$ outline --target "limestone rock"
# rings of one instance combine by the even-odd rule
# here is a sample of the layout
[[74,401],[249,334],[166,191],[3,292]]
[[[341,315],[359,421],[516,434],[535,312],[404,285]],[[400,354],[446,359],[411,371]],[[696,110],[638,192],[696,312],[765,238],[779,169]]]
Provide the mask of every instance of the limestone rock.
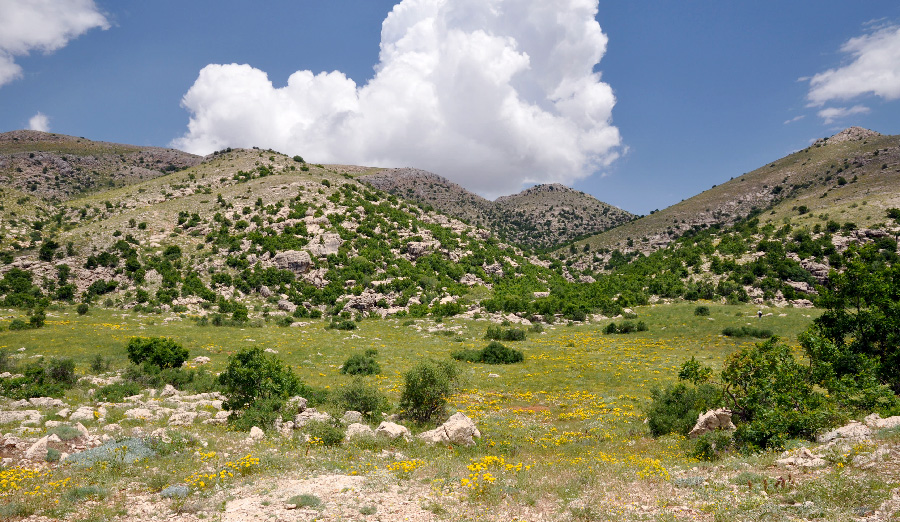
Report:
[[352,440],[358,438],[375,438],[375,432],[368,426],[364,424],[358,423],[353,423],[348,426],[346,434],[346,440]]
[[850,423],[844,426],[828,432],[817,437],[817,441],[821,443],[826,443],[837,440],[861,442],[866,441],[871,439],[872,432],[870,428],[864,424],[852,420]]
[[249,436],[249,440],[254,441],[262,440],[265,436],[263,430],[258,427],[253,426],[250,431]]
[[300,413],[307,409],[308,401],[304,398],[300,396],[294,396],[286,401],[285,410]]
[[729,409],[722,408],[720,409],[707,411],[699,416],[695,425],[689,433],[689,438],[695,438],[705,433],[716,430],[734,430],[736,428],[731,419],[732,413]]
[[168,422],[169,426],[180,426],[191,425],[197,417],[199,415],[195,412],[185,411],[183,412],[178,412],[174,414],[170,417]]
[[803,467],[822,467],[827,465],[827,462],[819,456],[814,454],[808,449],[806,447],[802,447],[799,451],[787,452],[783,453],[783,458],[775,460],[777,464],[784,466]]
[[195,364],[200,365],[209,363],[212,360],[208,357],[204,356],[199,356],[195,358],[194,357],[193,361]]
[[448,443],[469,447],[475,444],[473,438],[480,438],[481,435],[475,424],[471,419],[461,412],[457,412],[452,416],[443,424],[437,428],[419,434],[418,438],[427,443]]
[[361,412],[355,411],[346,411],[342,417],[341,422],[345,424],[350,424],[361,423],[363,417]]
[[327,412],[319,412],[314,408],[307,408],[301,413],[295,416],[293,421],[296,429],[299,429],[309,422],[313,421],[322,422],[327,422],[333,419]]
[[48,445],[48,437],[44,436],[32,445],[25,451],[24,458],[30,460],[43,460],[46,458]]
[[277,253],[273,259],[273,261],[278,268],[284,270],[289,270],[299,277],[307,272],[311,265],[311,259],[309,253],[305,251],[290,250]]
[[332,254],[337,254],[343,241],[337,233],[326,233],[319,236],[317,240],[311,241],[307,246],[309,253],[317,257],[326,257]]
[[893,428],[900,425],[900,416],[894,416],[887,418],[882,418],[878,413],[874,413],[864,418],[864,422],[870,429],[884,429]]
[[391,422],[383,421],[374,432],[377,437],[383,437],[392,440],[402,437],[409,439],[411,434],[407,427]]
[[277,305],[280,311],[281,310],[289,313],[293,313],[297,309],[297,305],[286,299],[282,299],[278,301]]
[[94,408],[87,406],[82,406],[70,415],[69,420],[77,422],[84,421],[91,421],[97,418]]

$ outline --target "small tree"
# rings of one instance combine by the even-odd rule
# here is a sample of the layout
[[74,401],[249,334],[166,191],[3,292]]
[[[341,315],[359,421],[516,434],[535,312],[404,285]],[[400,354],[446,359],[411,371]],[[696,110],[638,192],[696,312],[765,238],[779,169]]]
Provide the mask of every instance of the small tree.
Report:
[[446,404],[454,389],[457,375],[456,370],[450,363],[429,361],[425,361],[418,364],[404,375],[404,385],[399,406],[406,416],[418,422],[427,422],[435,416],[443,413]]
[[288,398],[299,393],[303,384],[291,369],[274,356],[266,356],[262,349],[258,348],[245,349],[230,357],[227,368],[218,378],[219,382],[225,389],[226,400],[222,406],[228,410],[243,410],[254,406],[261,402],[272,402],[281,404]]
[[155,337],[147,338],[135,337],[130,339],[127,348],[129,360],[135,364],[154,367],[158,369],[175,368],[181,367],[188,357],[189,351],[171,338]]

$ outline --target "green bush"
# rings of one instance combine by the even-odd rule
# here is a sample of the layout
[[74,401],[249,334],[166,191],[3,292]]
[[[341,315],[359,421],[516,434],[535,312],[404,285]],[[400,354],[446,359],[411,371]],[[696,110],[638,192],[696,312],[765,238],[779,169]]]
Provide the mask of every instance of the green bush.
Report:
[[98,399],[107,402],[122,402],[125,397],[136,395],[141,393],[141,386],[134,382],[122,382],[112,383],[104,386],[98,389],[95,396]]
[[75,364],[72,359],[64,358],[53,358],[50,362],[47,368],[47,375],[51,380],[68,386],[72,386],[77,382],[77,378],[75,374]]
[[705,317],[710,315],[710,309],[708,306],[704,305],[698,305],[694,310],[694,315],[696,316]]
[[732,446],[732,434],[726,431],[716,430],[716,431],[705,433],[699,436],[692,444],[691,455],[701,461],[715,461],[719,459],[722,453],[726,452]]
[[727,327],[723,329],[722,334],[729,337],[753,337],[763,339],[771,338],[774,333],[770,330],[752,327],[744,325],[746,326],[734,327]]
[[721,406],[723,399],[721,390],[712,384],[701,384],[697,386],[690,386],[684,383],[669,384],[665,389],[655,388],[651,390],[651,402],[647,412],[648,426],[653,436],[659,436],[672,433],[686,436],[695,424],[699,415],[709,410]]
[[345,428],[336,420],[330,421],[310,421],[303,427],[303,431],[311,437],[319,438],[324,446],[335,446],[341,444],[345,435]]
[[367,385],[361,377],[357,377],[348,385],[338,392],[337,401],[338,405],[345,411],[356,411],[361,412],[367,419],[378,418],[381,413],[390,409],[390,406],[386,397],[382,394],[373,386]]
[[332,321],[327,325],[326,329],[334,329],[346,331],[351,331],[357,329],[357,324],[352,320],[348,319],[342,320],[332,319]]
[[626,334],[636,332],[643,332],[649,329],[644,321],[639,321],[635,323],[629,320],[626,320],[619,324],[611,323],[605,327],[604,332],[606,334]]
[[[260,347],[242,350],[230,357],[226,370],[219,375],[218,381],[224,388],[225,400],[222,407],[237,413],[229,418],[230,422],[247,429],[253,425],[263,428],[268,428],[287,398],[300,393],[305,387],[291,369],[274,356],[267,356]],[[249,420],[256,417],[265,423],[248,425]]]
[[405,416],[418,422],[426,422],[438,415],[443,414],[445,406],[455,388],[457,376],[456,369],[449,363],[429,361],[423,361],[404,374],[404,387],[402,391],[399,406]]
[[511,349],[496,341],[492,341],[488,346],[479,351],[470,349],[453,352],[451,355],[454,359],[462,361],[492,364],[511,364],[524,361],[524,355],[520,350]]
[[381,368],[374,356],[377,354],[377,350],[370,349],[362,353],[357,353],[352,355],[348,358],[340,369],[340,373],[352,375],[372,375],[381,373]]
[[153,366],[160,369],[181,367],[188,357],[188,350],[170,338],[156,337],[145,338],[139,337],[132,337],[126,346],[129,360],[137,365]]
[[76,308],[78,315],[82,315],[82,316],[87,314],[89,310],[89,305],[86,303],[80,303]]
[[504,341],[521,341],[525,340],[526,333],[524,329],[510,328],[505,329],[499,326],[489,326],[484,338],[485,340]]

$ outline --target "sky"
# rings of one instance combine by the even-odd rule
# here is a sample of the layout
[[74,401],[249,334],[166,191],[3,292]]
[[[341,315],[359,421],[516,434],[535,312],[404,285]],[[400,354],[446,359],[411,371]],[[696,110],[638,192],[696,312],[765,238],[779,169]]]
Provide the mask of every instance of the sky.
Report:
[[847,2],[842,0],[726,2],[714,1],[667,2],[584,0],[269,0],[265,3],[228,0],[0,0],[0,132],[26,128],[144,146],[173,147],[202,155],[227,147],[267,147],[314,162],[423,168],[492,199],[540,183],[563,183],[639,215],[662,209],[856,124],[887,134],[900,134],[900,2],[881,0]]

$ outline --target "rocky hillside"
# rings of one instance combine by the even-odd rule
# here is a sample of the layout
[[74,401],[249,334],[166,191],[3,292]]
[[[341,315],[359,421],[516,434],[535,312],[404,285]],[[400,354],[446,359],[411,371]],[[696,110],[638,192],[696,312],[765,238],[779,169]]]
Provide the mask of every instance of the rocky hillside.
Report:
[[716,225],[728,225],[756,210],[765,212],[759,217],[763,222],[782,223],[785,219],[811,227],[818,222],[824,223],[830,219],[842,222],[852,222],[860,228],[872,227],[883,221],[885,209],[900,206],[900,136],[885,136],[870,130],[853,127],[828,138],[818,140],[811,146],[712,188],[684,201],[583,241],[577,248],[635,250],[647,253],[664,246],[688,230]]
[[436,174],[414,169],[388,169],[359,178],[367,184],[390,193],[434,208],[446,214],[476,225],[485,227],[508,241],[528,247],[545,249],[568,243],[578,238],[615,227],[634,218],[632,214],[602,202],[589,195],[558,184],[540,185],[528,189],[518,194],[503,197],[491,202]]
[[201,157],[176,150],[91,141],[83,138],[34,131],[20,130],[0,134],[0,183],[25,194],[54,201],[64,201],[85,193],[113,187],[119,187],[150,179],[200,163]]

